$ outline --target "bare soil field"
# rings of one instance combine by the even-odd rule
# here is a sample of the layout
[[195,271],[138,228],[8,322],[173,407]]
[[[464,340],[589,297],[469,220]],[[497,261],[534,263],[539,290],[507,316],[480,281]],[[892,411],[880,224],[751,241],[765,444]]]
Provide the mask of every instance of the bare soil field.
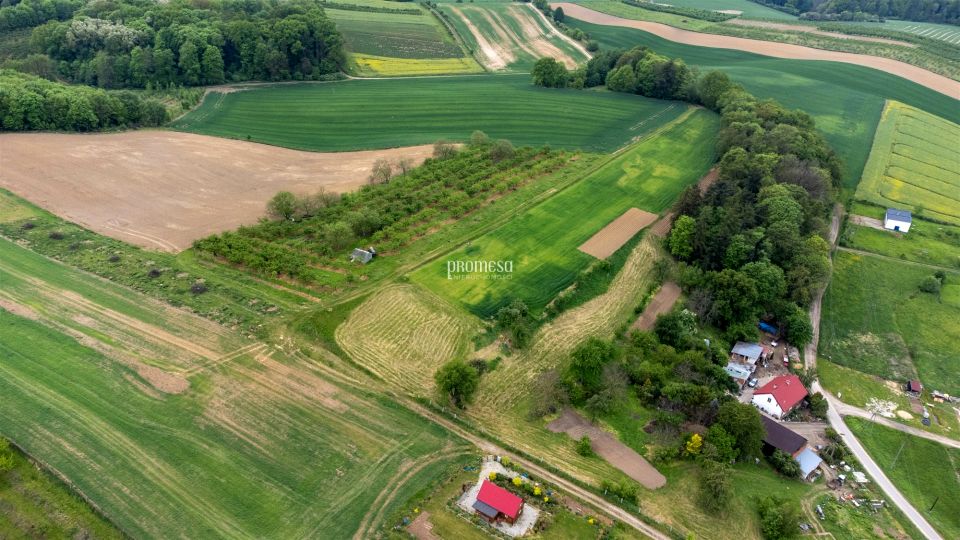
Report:
[[834,61],[864,66],[896,75],[951,97],[960,96],[960,82],[915,66],[895,60],[867,55],[825,50],[796,45],[703,33],[679,29],[665,24],[627,19],[603,13],[575,4],[564,2],[550,3],[553,8],[562,7],[566,15],[589,23],[638,29],[675,42],[697,46],[740,50],[770,57],[806,60]]
[[754,27],[784,31],[800,32],[819,35],[841,39],[848,39],[860,41],[883,43],[913,48],[917,45],[908,42],[886,38],[854,35],[837,32],[833,32],[818,30],[815,26],[807,25],[797,25],[764,21],[738,19],[727,20],[725,24],[731,24],[741,26]]
[[632,328],[647,331],[651,330],[658,316],[669,311],[681,295],[681,289],[675,282],[669,281],[663,284],[660,289],[646,307],[641,315],[632,326]]
[[321,189],[337,192],[352,191],[365,183],[374,160],[410,158],[419,163],[431,154],[432,145],[381,150],[335,153],[314,153],[187,133],[147,130],[123,133],[87,134],[29,133],[0,135],[0,186],[52,212],[102,234],[147,248],[176,252],[189,247],[193,240],[255,222],[264,215],[265,202],[277,192],[284,190],[310,194]]
[[657,220],[658,215],[635,208],[631,208],[622,215],[607,225],[578,247],[579,251],[600,259],[605,259],[614,253],[641,230]]
[[636,452],[599,427],[592,424],[576,412],[570,409],[565,409],[561,416],[548,425],[548,429],[554,432],[565,433],[576,440],[581,438],[585,435],[590,438],[593,450],[600,456],[648,489],[656,489],[666,485],[666,478],[645,459]]

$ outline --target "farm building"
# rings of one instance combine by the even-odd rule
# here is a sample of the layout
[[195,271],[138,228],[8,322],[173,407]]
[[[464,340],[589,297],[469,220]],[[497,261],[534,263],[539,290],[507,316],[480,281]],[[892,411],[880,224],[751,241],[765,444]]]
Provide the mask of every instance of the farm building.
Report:
[[799,378],[795,375],[791,374],[776,377],[755,392],[752,403],[762,411],[777,419],[781,418],[794,409],[808,394]]
[[810,448],[806,448],[794,457],[800,467],[802,479],[809,479],[812,473],[818,469],[823,460],[812,450]]
[[523,511],[524,503],[523,499],[487,480],[483,480],[482,484],[473,507],[479,515],[491,523],[502,521],[513,524]]
[[731,351],[731,361],[746,364],[752,366],[756,365],[757,361],[764,358],[764,347],[757,343],[737,342]]
[[888,208],[884,218],[884,228],[886,229],[905,233],[909,231],[912,221],[911,211],[909,211],[891,208]]
[[730,361],[724,369],[726,373],[735,380],[737,384],[741,387],[744,385],[753,373],[753,370],[751,366]]
[[352,262],[360,262],[363,264],[367,264],[375,257],[377,253],[375,249],[372,246],[366,249],[358,248],[354,249],[352,253],[350,258]]
[[763,451],[765,455],[771,454],[776,450],[780,450],[788,454],[793,457],[797,457],[807,446],[807,439],[772,419],[765,416],[760,416],[765,430],[763,441]]

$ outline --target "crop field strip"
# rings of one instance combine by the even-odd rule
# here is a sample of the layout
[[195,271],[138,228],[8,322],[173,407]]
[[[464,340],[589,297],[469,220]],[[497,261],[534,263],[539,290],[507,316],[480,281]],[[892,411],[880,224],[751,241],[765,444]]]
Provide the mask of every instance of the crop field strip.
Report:
[[[443,258],[432,262],[411,274],[414,281],[481,316],[488,316],[513,298],[520,298],[537,313],[553,298],[573,282],[578,272],[595,259],[577,249],[580,245],[630,208],[639,207],[658,214],[670,204],[685,186],[696,182],[709,168],[713,161],[710,142],[719,126],[715,115],[704,110],[680,109],[681,115],[658,119],[659,127],[586,178],[542,203],[518,215],[514,219]],[[470,259],[513,261],[514,269],[509,280],[449,280],[445,270],[448,261]]]
[[913,23],[909,21],[895,21],[898,25],[892,27],[892,29],[901,31],[932,39],[943,41],[947,43],[960,46],[960,28],[954,26],[942,25],[927,23]]
[[584,52],[567,42],[533,10],[524,4],[491,2],[475,4],[444,4],[443,8],[458,31],[473,48],[482,64],[493,70],[509,67],[517,70],[530,68],[537,59],[544,57],[552,57],[562,62],[571,70],[579,63],[588,59]]
[[[388,485],[405,462],[458,445],[440,429],[380,397],[333,385],[318,365],[291,357],[240,338],[188,313],[165,307],[163,313],[151,312],[155,304],[133,293],[39,256],[2,239],[3,295],[0,311],[0,389],[5,397],[0,404],[0,429],[33,455],[67,478],[126,532],[138,536],[190,534],[239,537],[313,536],[321,529],[337,537],[353,534],[362,514]],[[73,308],[76,296],[142,324],[162,324],[170,332],[193,331],[197,343],[219,342],[220,362],[204,363],[191,375],[191,389],[178,395],[161,395],[140,382],[127,366],[89,346],[91,338],[113,342],[114,331],[97,320],[54,311],[61,303]],[[71,292],[62,299],[21,290],[24,273],[46,286]],[[60,332],[66,320],[90,324],[88,340]],[[430,481],[427,472],[400,478],[414,491]],[[449,462],[456,452],[449,452],[429,470]],[[11,295],[25,302],[11,312]],[[153,357],[156,351],[132,351]]]
[[266,86],[228,94],[210,94],[198,108],[171,125],[176,129],[231,138],[244,139],[297,149],[319,151],[340,151],[408,146],[415,143],[432,144],[440,139],[465,141],[473,130],[482,130],[493,138],[505,138],[517,145],[550,146],[606,152],[620,147],[637,134],[630,131],[633,126],[664,106],[663,102],[617,93],[590,93],[574,90],[543,89],[531,85],[527,74],[374,80],[355,80],[317,84],[310,83]]
[[670,41],[640,30],[586,23],[575,19],[568,14],[566,24],[589,33],[604,49],[629,48],[640,45],[649,47],[661,54],[683,58],[687,64],[705,71],[716,69],[724,71],[735,81],[760,98],[774,98],[787,107],[805,111],[813,117],[819,129],[844,161],[843,187],[853,190],[859,182],[872,145],[875,130],[886,99],[897,100],[954,122],[960,122],[960,110],[957,100],[901,78],[872,69],[841,63],[771,58],[740,51],[693,46]]
[[876,204],[907,208],[938,220],[960,224],[960,155],[955,146],[960,139],[960,126],[901,103],[890,101],[886,106],[875,138],[872,151],[856,194],[859,199]]

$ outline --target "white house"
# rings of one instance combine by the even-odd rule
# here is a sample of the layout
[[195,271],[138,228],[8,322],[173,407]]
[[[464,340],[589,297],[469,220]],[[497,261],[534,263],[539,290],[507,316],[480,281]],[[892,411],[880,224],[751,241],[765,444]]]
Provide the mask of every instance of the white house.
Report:
[[911,211],[889,208],[886,212],[884,220],[884,228],[886,229],[904,233],[908,232],[911,226],[912,220]]
[[807,396],[807,392],[797,375],[790,374],[776,377],[766,384],[756,390],[752,399],[752,404],[770,416],[779,419],[788,414]]

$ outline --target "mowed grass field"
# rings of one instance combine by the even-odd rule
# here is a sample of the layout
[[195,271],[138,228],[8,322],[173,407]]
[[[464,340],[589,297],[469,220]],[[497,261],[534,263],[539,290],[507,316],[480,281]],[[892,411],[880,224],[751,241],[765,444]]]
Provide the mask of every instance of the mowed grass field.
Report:
[[960,46],[960,28],[955,25],[889,19],[882,23],[870,23],[852,22],[847,24],[858,26],[864,26],[875,29],[881,29],[899,31],[945,42],[952,45]]
[[[337,370],[300,353],[291,356],[87,274],[76,271],[0,239],[0,424],[0,432],[64,476],[126,533],[134,537],[345,538],[374,526],[399,501],[394,492],[421,489],[434,473],[455,461],[465,448],[461,442],[380,395],[355,387]],[[171,384],[178,376],[189,381],[187,388]]]
[[577,64],[586,62],[589,58],[585,52],[564,39],[556,29],[527,4],[497,0],[468,3],[441,3],[441,8],[480,62],[492,70],[508,68],[519,71],[529,71],[535,62],[542,57],[552,57],[563,63],[572,70]]
[[[343,35],[350,69],[357,75],[374,76],[393,76],[450,73],[477,73],[483,70],[450,34],[440,21],[428,10],[414,3],[400,3],[375,0],[362,0],[361,4],[373,9],[383,9],[383,12],[337,9],[337,2],[326,4],[325,9]],[[419,14],[395,12],[401,10],[415,10]]]
[[[672,122],[625,151],[576,184],[514,218],[497,229],[443,258],[429,263],[412,275],[413,280],[482,316],[489,316],[514,298],[520,298],[535,312],[540,311],[554,296],[572,283],[578,273],[596,258],[578,251],[577,247],[627,210],[634,207],[658,214],[670,205],[684,187],[694,183],[705,174],[714,160],[713,141],[719,127],[718,116],[705,110],[694,109],[678,104],[671,113],[658,119],[659,124],[673,118]],[[467,260],[513,261],[514,269],[509,279],[448,279],[447,264]]]
[[895,101],[889,101],[885,107],[876,134],[868,163],[856,192],[856,198],[880,205],[908,209],[921,216],[960,225],[960,130],[960,125]]
[[921,292],[918,287],[922,279],[933,274],[936,269],[915,264],[839,250],[835,255],[833,277],[824,297],[821,324],[820,354],[835,363],[895,381],[904,381],[917,374],[928,388],[954,394],[960,392],[960,307],[960,273],[948,271],[945,286],[940,296]]
[[886,99],[894,99],[955,122],[960,122],[960,104],[957,100],[901,78],[868,68],[841,63],[777,59],[739,51],[691,46],[672,42],[639,30],[585,23],[567,16],[566,24],[587,31],[604,48],[629,48],[639,45],[647,46],[662,54],[683,58],[687,64],[699,67],[703,71],[717,69],[725,71],[734,80],[759,97],[776,99],[788,107],[802,110],[810,114],[833,147],[844,160],[843,186],[852,191],[860,180],[873,140],[874,132]]
[[484,130],[491,138],[507,138],[516,145],[551,146],[607,152],[648,131],[652,123],[649,118],[674,104],[619,93],[545,89],[532,86],[528,75],[484,75],[459,77],[377,80],[353,80],[330,83],[277,85],[224,94],[212,94],[194,111],[172,124],[175,129],[211,135],[243,139],[304,150],[337,151],[383,148],[432,143],[440,139],[465,142],[474,130]]
[[[679,7],[697,8],[714,11],[727,11],[729,10],[742,12],[741,17],[755,19],[796,20],[797,17],[784,12],[763,5],[749,0],[670,0],[664,3]],[[604,0],[603,1],[612,2],[615,0]]]
[[848,418],[846,422],[871,456],[901,492],[944,538],[960,538],[960,451],[931,441],[913,436],[857,418]]

